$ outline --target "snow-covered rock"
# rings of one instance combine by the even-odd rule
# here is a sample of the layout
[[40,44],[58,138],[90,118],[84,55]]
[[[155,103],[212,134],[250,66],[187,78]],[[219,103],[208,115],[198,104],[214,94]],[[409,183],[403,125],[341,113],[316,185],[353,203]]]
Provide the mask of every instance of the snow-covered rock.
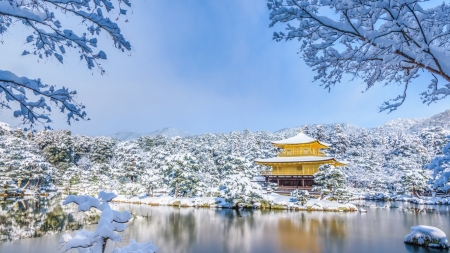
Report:
[[449,244],[445,233],[441,230],[435,227],[422,225],[411,227],[411,233],[405,236],[404,242],[407,243],[423,246],[434,247],[445,248],[449,248]]

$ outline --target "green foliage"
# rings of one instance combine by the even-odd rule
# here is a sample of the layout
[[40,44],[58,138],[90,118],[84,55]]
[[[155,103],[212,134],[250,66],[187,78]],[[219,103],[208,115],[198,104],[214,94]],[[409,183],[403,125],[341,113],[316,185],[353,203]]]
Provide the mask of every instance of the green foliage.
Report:
[[291,197],[295,198],[299,204],[304,205],[307,203],[310,198],[309,192],[307,190],[303,190],[295,189],[295,190],[291,192]]
[[334,198],[343,200],[351,198],[351,196],[347,189],[346,180],[346,176],[344,172],[341,167],[336,167],[330,164],[320,165],[318,172],[314,174],[314,180],[315,184],[312,191],[320,191],[322,196],[331,193]]

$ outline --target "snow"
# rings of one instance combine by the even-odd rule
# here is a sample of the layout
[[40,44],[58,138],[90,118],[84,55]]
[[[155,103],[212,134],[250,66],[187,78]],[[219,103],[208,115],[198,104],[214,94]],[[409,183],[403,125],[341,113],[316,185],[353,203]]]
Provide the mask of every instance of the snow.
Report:
[[[118,25],[108,17],[108,13],[115,7],[119,7],[123,1],[90,0],[80,1],[57,0],[13,1],[0,1],[0,35],[16,30],[15,24],[24,25],[31,34],[25,35],[24,44],[28,49],[23,50],[22,56],[44,58],[55,58],[62,64],[68,48],[77,48],[73,51],[79,55],[80,59],[84,59],[89,69],[98,68],[103,75],[105,71],[99,61],[108,59],[105,52],[97,48],[97,40],[100,36],[101,31],[106,31],[117,49],[123,52],[131,50],[131,44],[124,38]],[[33,128],[37,122],[42,123],[46,129],[51,129],[48,124],[52,121],[49,116],[52,111],[48,101],[54,102],[60,111],[66,115],[68,124],[81,119],[88,120],[83,105],[72,101],[77,92],[64,87],[60,88],[42,83],[39,78],[33,79],[25,77],[19,77],[15,74],[6,70],[0,70],[0,95],[5,98],[0,102],[1,107],[10,108],[14,103],[19,109],[13,112],[13,116],[22,118],[24,124]],[[77,18],[91,33],[75,32],[67,24],[77,24]],[[72,21],[65,24],[58,20],[58,16],[70,17]],[[118,16],[123,15],[127,10],[122,10],[114,15],[114,20],[119,20]],[[130,7],[130,1],[126,0],[126,6],[120,6],[125,8]],[[67,16],[68,12],[74,14]]]
[[[361,90],[366,90],[376,85],[402,85],[405,92],[386,101],[379,107],[380,111],[394,111],[404,102],[409,84],[416,79],[422,71],[426,71],[431,81],[430,85],[423,85],[424,92],[420,94],[422,101],[429,104],[442,99],[450,95],[450,64],[448,58],[449,39],[450,35],[446,29],[450,20],[449,16],[450,10],[448,3],[438,3],[434,6],[415,0],[407,3],[401,0],[364,2],[343,0],[329,1],[300,1],[282,0],[276,1],[268,0],[270,27],[280,24],[284,24],[283,31],[273,33],[273,40],[278,41],[297,41],[301,44],[300,51],[306,64],[317,73],[312,80],[321,82],[321,86],[329,90],[348,77],[361,79],[365,85]],[[326,12],[335,13],[330,15]]]
[[224,198],[216,197],[206,197],[184,198],[177,198],[170,196],[162,196],[154,197],[144,196],[129,198],[123,195],[119,195],[118,197],[113,200],[113,202],[127,203],[140,204],[144,204],[156,206],[171,206],[176,205],[174,206],[193,207],[204,207],[227,208],[231,208],[233,205],[227,202]]
[[[77,249],[81,252],[101,253],[108,239],[114,242],[122,241],[122,236],[118,232],[124,231],[127,226],[126,222],[128,222],[132,217],[128,211],[121,212],[111,209],[108,202],[115,198],[116,194],[101,191],[98,196],[98,198],[87,196],[76,196],[70,195],[63,201],[63,205],[66,205],[70,203],[77,203],[79,211],[87,211],[92,208],[96,208],[102,212],[97,226],[95,231],[91,232],[83,229],[77,232],[73,238],[70,234],[65,234],[61,239],[60,243],[66,246],[64,250]],[[132,239],[129,246],[115,249],[114,252],[123,253],[134,252],[149,253],[153,253],[158,249],[150,242],[139,244]]]
[[274,163],[297,162],[301,162],[316,161],[336,161],[335,158],[331,157],[311,156],[299,156],[297,157],[276,157],[265,159],[255,159],[255,162]]
[[[176,198],[169,196],[150,197],[145,196],[130,198],[120,195],[112,201],[114,202],[136,204],[143,204],[155,206],[169,206],[192,207],[226,208],[234,208],[235,204],[227,202],[225,198],[213,197],[180,198]],[[299,205],[293,202],[293,198],[289,196],[281,195],[274,193],[270,193],[266,194],[262,194],[262,200],[267,201],[271,204],[271,208],[278,209],[290,209],[316,211],[357,211],[356,206],[350,203],[339,203],[335,201],[311,199],[304,205]],[[254,208],[262,208],[261,201],[257,201],[251,205]]]
[[[209,206],[215,202],[214,197],[221,197],[232,206],[238,202],[250,206],[257,203],[266,189],[260,173],[267,167],[256,164],[254,160],[275,159],[279,160],[298,159],[289,157],[273,158],[278,152],[270,141],[290,138],[298,134],[299,128],[284,129],[275,133],[264,132],[237,131],[226,134],[206,134],[184,138],[180,137],[170,138],[163,136],[145,136],[133,141],[120,142],[109,137],[92,137],[73,135],[68,131],[54,131],[26,132],[20,129],[13,129],[5,124],[0,124],[0,180],[16,183],[15,190],[20,179],[22,188],[30,181],[27,193],[34,194],[39,186],[95,196],[100,190],[113,191],[117,195],[138,201],[149,201],[136,196],[165,194],[171,197],[185,198],[184,206],[197,205],[189,202],[193,197],[212,198],[212,202],[204,203]],[[340,168],[345,178],[344,183],[350,193],[361,199],[397,200],[423,204],[450,204],[450,198],[440,193],[448,182],[448,156],[450,148],[443,149],[448,141],[445,136],[450,135],[450,110],[432,117],[412,123],[403,131],[395,131],[395,122],[372,129],[366,129],[344,124],[309,125],[307,131],[313,136],[334,143],[325,152],[327,156],[313,159],[329,159],[332,155],[337,160],[348,160],[348,165]],[[426,187],[431,190],[433,185],[440,187],[436,198],[427,197],[423,191]],[[330,179],[317,180],[316,185],[321,185]],[[428,170],[423,168],[427,164],[432,164]],[[336,191],[336,195],[343,195],[341,191]],[[52,182],[59,183],[53,188]]]
[[445,248],[449,248],[449,244],[446,235],[443,231],[438,228],[430,226],[422,225],[411,227],[411,233],[405,236],[404,242],[407,243],[415,244],[423,246],[436,247]]
[[47,17],[47,15],[43,12],[35,11],[25,8],[16,7],[8,1],[0,1],[0,11],[2,15],[9,16],[9,15],[26,19],[35,20],[33,21],[43,22]]
[[293,137],[277,141],[274,141],[271,143],[279,145],[292,144],[303,144],[316,142],[316,141],[325,146],[330,146],[331,144],[319,141],[318,140],[306,135],[302,132],[300,132],[300,133]]
[[192,136],[192,134],[185,131],[174,128],[163,128],[163,129],[152,131],[154,132],[146,133],[139,133],[127,131],[121,131],[116,133],[110,136],[121,141],[124,141],[135,140],[141,137],[148,136],[152,136],[154,137],[159,135],[163,135],[167,137],[168,138],[177,137],[175,136],[183,137],[187,137]]

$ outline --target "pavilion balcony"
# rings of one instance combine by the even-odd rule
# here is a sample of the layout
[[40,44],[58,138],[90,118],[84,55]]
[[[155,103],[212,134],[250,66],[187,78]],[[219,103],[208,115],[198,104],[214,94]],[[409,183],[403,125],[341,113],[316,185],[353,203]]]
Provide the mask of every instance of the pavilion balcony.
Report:
[[306,153],[299,150],[300,151],[288,151],[278,152],[278,157],[287,157],[304,156],[322,156],[320,157],[326,156],[324,153],[320,152],[306,152]]
[[261,175],[266,176],[270,176],[287,175],[291,175],[295,176],[300,175],[314,175],[319,170],[312,168],[303,168],[305,169],[297,170],[298,169],[289,170],[283,169],[285,170],[265,171],[260,171]]

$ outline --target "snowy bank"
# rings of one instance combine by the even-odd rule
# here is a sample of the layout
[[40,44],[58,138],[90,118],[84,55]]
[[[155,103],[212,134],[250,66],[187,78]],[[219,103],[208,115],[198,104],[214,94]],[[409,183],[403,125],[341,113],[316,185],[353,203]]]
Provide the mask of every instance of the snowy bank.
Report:
[[122,203],[141,204],[145,204],[155,206],[169,206],[192,207],[201,207],[224,208],[232,208],[233,204],[226,202],[224,198],[214,197],[206,197],[184,198],[177,198],[169,196],[161,196],[155,197],[143,196],[139,196],[130,198],[123,195],[120,195],[111,201],[116,202]]
[[434,197],[423,196],[419,198],[409,195],[405,195],[391,194],[380,192],[369,192],[367,193],[353,193],[351,200],[364,200],[387,201],[395,201],[408,202],[423,205],[450,205],[450,196]]
[[305,205],[300,205],[289,196],[280,195],[273,193],[268,194],[263,194],[263,199],[256,201],[253,203],[233,203],[227,202],[224,198],[216,197],[175,198],[170,196],[160,196],[156,197],[140,196],[130,198],[123,195],[120,195],[111,201],[113,202],[137,204],[143,204],[155,206],[168,206],[191,207],[224,208],[237,208],[235,207],[243,208],[266,209],[294,210],[317,211],[330,211],[334,212],[347,211],[357,211],[357,207],[355,205],[347,203],[340,203],[333,201],[313,199],[309,200]]
[[423,246],[443,248],[449,248],[448,239],[447,241],[446,235],[443,231],[435,227],[422,225],[411,227],[411,233],[405,236],[404,242],[406,243],[418,245]]

